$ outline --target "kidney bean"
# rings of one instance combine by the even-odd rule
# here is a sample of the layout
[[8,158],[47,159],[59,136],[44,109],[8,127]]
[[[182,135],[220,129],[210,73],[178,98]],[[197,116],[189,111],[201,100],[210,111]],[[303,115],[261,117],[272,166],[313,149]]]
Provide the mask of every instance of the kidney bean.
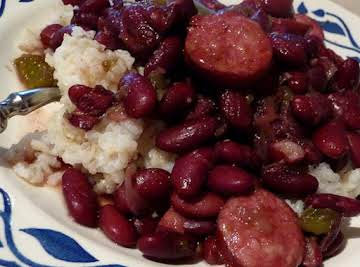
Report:
[[162,116],[163,117],[169,119],[173,119],[180,115],[185,111],[193,104],[195,96],[195,91],[192,86],[184,82],[176,83],[167,90],[167,92],[160,102],[159,110]]
[[316,195],[309,196],[306,200],[305,202],[307,206],[311,206],[315,208],[328,208],[337,211],[341,213],[346,217],[351,217],[356,216],[360,214],[360,201],[355,199],[350,198],[336,195],[332,194],[314,194]]
[[212,191],[226,196],[233,195],[237,195],[246,194],[250,192],[254,189],[254,177],[245,171],[239,168],[231,166],[225,165],[221,165],[215,167],[210,173],[208,181],[208,186]]
[[45,49],[50,47],[50,42],[56,32],[62,28],[63,26],[59,24],[52,24],[47,26],[41,31],[40,36],[41,41]]
[[341,231],[339,233],[333,243],[329,246],[327,250],[323,252],[324,259],[325,258],[330,258],[338,254],[344,247],[345,242],[344,241],[344,236]]
[[144,198],[148,200],[156,200],[165,199],[169,196],[170,190],[170,173],[162,169],[152,168],[141,170],[135,173],[134,177],[135,183],[134,187],[137,192]]
[[126,247],[134,247],[136,244],[137,238],[135,229],[132,223],[126,218],[118,212],[114,206],[110,205],[106,205],[101,208],[100,212],[99,221],[99,227],[108,238],[119,245]]
[[309,87],[309,83],[308,79],[307,74],[303,72],[293,71],[292,72],[288,72],[284,75],[286,75],[286,82],[289,87],[294,94],[303,94],[307,93]]
[[320,152],[329,157],[334,159],[338,159],[342,157],[347,153],[348,149],[348,145],[344,128],[342,122],[338,121],[332,121],[328,123],[317,129],[313,135],[312,140],[314,144],[320,151]]
[[171,232],[158,232],[151,235],[144,236],[140,238],[138,242],[138,246],[139,250],[143,253],[143,255],[151,259],[160,260],[174,260],[190,258],[195,256],[196,250],[197,245],[195,240],[190,237],[185,235],[181,235]]
[[270,33],[274,55],[276,59],[283,63],[293,67],[300,67],[304,65],[307,60],[307,56],[305,48],[305,40],[302,36],[291,34],[285,33],[275,33]]
[[109,1],[107,0],[86,0],[80,5],[79,10],[82,12],[99,14],[106,8],[110,6]]
[[358,133],[354,132],[348,133],[347,134],[347,138],[349,145],[350,152],[352,164],[354,168],[360,168],[360,136]]
[[157,231],[174,232],[181,234],[185,234],[184,224],[186,220],[187,219],[177,212],[171,207],[166,212],[162,217],[158,225],[157,230]]
[[125,99],[125,109],[128,116],[135,118],[141,118],[150,114],[154,109],[156,105],[157,101],[156,91],[149,80],[145,77],[137,73],[131,72],[124,76],[120,84],[120,90],[124,89],[127,91],[127,95]]
[[163,72],[167,74],[171,74],[172,72],[178,65],[182,55],[182,50],[183,46],[181,38],[177,36],[171,36],[164,39],[157,50],[155,50],[153,54],[149,59],[145,66],[144,71],[145,76],[147,76],[153,71],[159,71]]
[[120,10],[122,9],[117,9],[113,7],[104,10],[101,16],[98,18],[97,23],[97,30],[103,32],[109,32],[117,36],[118,38],[117,33],[119,32],[119,28],[118,28],[121,23],[121,14]]
[[315,193],[317,190],[319,185],[317,179],[311,175],[297,171],[297,170],[289,168],[288,166],[281,164],[274,164],[264,167],[262,176],[262,180],[265,186],[275,192],[286,195],[290,197],[300,197],[309,195]]
[[236,164],[242,167],[253,169],[257,169],[261,164],[261,159],[251,147],[246,145],[240,144],[230,140],[226,140],[216,143],[214,150],[216,161],[226,163],[232,164]]
[[213,161],[213,150],[210,148],[201,148],[196,150],[177,159],[173,168],[171,175],[171,179],[173,187],[177,194],[183,198],[190,198],[198,195],[200,192],[207,178],[208,172],[209,171]]
[[276,18],[272,18],[271,32],[288,33],[304,36],[307,32],[309,30],[309,26],[305,24],[298,22],[293,19]]
[[203,241],[202,246],[202,256],[203,258],[208,264],[213,265],[221,265],[224,263],[221,255],[217,246],[217,241],[215,236],[209,236]]
[[96,31],[97,29],[99,17],[99,15],[92,13],[85,12],[78,10],[74,10],[74,14],[71,20],[71,24],[74,25],[75,25],[82,27],[84,30],[89,31],[87,30],[92,30]]
[[95,40],[99,43],[103,45],[108,49],[112,50],[116,50],[121,48],[121,44],[117,37],[110,32],[100,31],[99,30],[95,36]]
[[214,111],[215,113],[216,106],[215,102],[210,98],[206,97],[200,95],[197,100],[194,107],[191,112],[187,115],[186,120],[195,120],[208,115],[213,115]]
[[215,136],[215,132],[217,128],[217,121],[215,118],[206,116],[202,118],[185,122],[177,126],[170,128],[166,129],[159,134],[156,138],[156,146],[165,151],[174,153],[178,153],[185,152],[200,146]]
[[233,128],[245,131],[249,130],[250,126],[251,126],[253,113],[247,99],[238,92],[227,90],[221,94],[219,101],[219,106],[222,113],[225,118]]
[[291,0],[262,0],[263,6],[266,12],[272,16],[277,17],[288,17],[292,16],[293,12],[293,6],[292,8],[293,1]]
[[123,183],[122,185],[117,188],[113,195],[114,203],[115,207],[123,214],[131,214],[131,212],[127,203],[125,192],[125,184]]
[[334,113],[336,117],[340,117],[344,122],[348,129],[360,129],[360,99],[359,94],[353,91],[347,90],[348,91],[333,93],[328,95],[329,100],[332,104],[333,113]]
[[178,195],[174,193],[171,198],[171,203],[176,211],[185,216],[191,218],[197,218],[199,219],[216,217],[224,203],[223,199],[211,192],[208,192],[198,197],[188,201],[181,199]]
[[159,222],[159,219],[157,218],[149,217],[145,217],[143,218],[135,218],[133,221],[134,226],[138,236],[142,236],[147,235],[154,233],[156,229]]
[[359,64],[355,59],[349,58],[348,58],[339,65],[338,68],[337,72],[335,73],[333,77],[331,86],[333,90],[337,91],[342,90],[354,89],[358,86],[359,82],[360,71]]
[[78,110],[75,110],[75,111],[67,115],[67,120],[68,118],[69,123],[75,127],[88,131],[92,129],[99,121],[99,117],[87,114]]
[[77,105],[81,97],[86,93],[91,90],[92,90],[92,88],[84,85],[81,85],[77,84],[79,85],[74,85],[70,87],[68,91],[68,95],[73,104]]
[[307,72],[310,88],[316,91],[322,92],[325,90],[328,83],[328,78],[327,80],[326,72],[323,66],[319,65],[314,65],[316,66],[311,67]]
[[282,140],[270,144],[269,147],[268,156],[273,162],[284,161],[287,163],[292,164],[300,162],[305,159],[305,152],[302,146],[290,140]]
[[[96,85],[94,89],[88,90],[82,95],[78,98],[74,104],[76,105],[78,109],[86,114],[96,116],[100,116],[105,113],[107,109],[111,107],[114,101],[114,94],[100,85]],[[80,87],[75,87],[78,88]]]
[[[176,18],[177,14],[178,15],[176,10],[170,8],[166,5],[151,4],[146,6],[146,13],[148,17],[147,21],[151,27],[153,27],[157,32],[161,34],[165,34],[168,33],[171,27],[174,26],[174,22]],[[171,54],[169,54],[170,58]],[[157,49],[160,50],[162,49]]]
[[52,36],[52,37],[49,41],[49,48],[56,50],[62,44],[64,37],[65,34],[69,34],[69,36],[72,32],[73,25],[69,25],[64,27],[63,27],[56,31]]
[[348,129],[360,129],[360,98],[359,94],[353,91],[348,90],[344,92],[329,94],[328,97],[332,104],[332,108],[335,115],[343,119]]
[[200,221],[190,220],[186,220],[183,225],[186,234],[187,233],[193,235],[207,235],[214,234],[214,233],[216,230],[216,226],[215,222],[211,221]]
[[330,102],[324,95],[320,94],[310,94],[312,95],[299,96],[295,96],[291,102],[291,106],[292,112],[295,118],[306,124],[313,125],[317,125],[322,122],[328,120],[332,115],[332,111]]
[[315,238],[307,237],[305,239],[305,253],[303,261],[301,266],[306,267],[317,267],[322,266],[323,260],[322,254],[319,246]]
[[139,216],[151,214],[152,210],[150,206],[151,203],[140,195],[140,194],[136,189],[136,173],[135,175],[131,175],[126,177],[124,182],[125,186],[125,192],[126,202],[132,214]]
[[79,6],[81,3],[85,1],[86,0],[62,0],[62,1],[64,4],[65,5]]
[[135,5],[128,5],[124,8],[120,10],[112,10],[111,12],[107,12],[104,17],[105,24],[107,24],[109,29],[116,34],[129,52],[138,59],[143,60],[147,59],[159,45],[162,38],[156,30],[151,25],[146,6],[137,4]]
[[69,213],[73,217],[76,222],[85,226],[92,227],[97,227],[98,204],[96,195],[88,179],[84,174],[77,170],[73,168],[69,168],[64,172],[62,179],[62,189],[63,193]]

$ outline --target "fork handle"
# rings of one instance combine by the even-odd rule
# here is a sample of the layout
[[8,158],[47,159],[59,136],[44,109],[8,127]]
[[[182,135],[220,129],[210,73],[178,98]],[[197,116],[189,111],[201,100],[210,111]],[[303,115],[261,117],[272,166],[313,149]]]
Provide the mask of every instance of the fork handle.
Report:
[[16,115],[24,115],[28,114],[37,109],[43,106],[52,102],[57,101],[61,98],[61,94],[59,89],[55,87],[51,87],[47,88],[40,88],[28,90],[12,93],[4,100],[0,102],[0,133],[6,129],[7,125],[7,120],[12,117]]

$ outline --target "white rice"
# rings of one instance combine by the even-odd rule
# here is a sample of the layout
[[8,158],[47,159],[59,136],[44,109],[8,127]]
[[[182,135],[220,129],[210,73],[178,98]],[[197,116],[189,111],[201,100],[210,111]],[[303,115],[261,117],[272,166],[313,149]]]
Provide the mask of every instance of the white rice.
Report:
[[[58,161],[56,156],[52,156],[48,154],[42,153],[38,153],[34,162],[30,163],[22,162],[17,163],[12,167],[17,175],[23,178],[30,183],[35,184],[42,184],[46,181],[47,177],[54,174],[54,169],[57,169],[61,167],[61,163]],[[57,183],[53,184],[56,185]]]
[[330,166],[326,163],[322,163],[317,166],[310,168],[309,173],[317,178],[319,182],[319,186],[318,193],[328,193],[340,195],[355,198],[360,194],[360,169],[350,170],[341,175],[333,171]]
[[147,168],[158,168],[166,170],[170,172],[173,168],[175,160],[175,155],[173,155],[157,148],[152,148],[146,155],[144,159],[144,167]]
[[[356,198],[360,193],[360,169],[355,169],[346,171],[343,173],[337,173],[332,170],[329,164],[325,163],[320,163],[319,165],[310,167],[309,173],[318,179],[319,184],[318,193],[327,193],[339,195],[348,197],[352,198]],[[294,200],[286,199],[287,204],[300,216],[304,209],[304,202],[301,200]]]
[[112,51],[107,49],[102,45],[93,39],[95,32],[91,31],[86,32],[80,27],[74,27],[71,35],[65,34],[63,44],[52,54],[48,53],[46,56],[46,62],[55,69],[54,78],[58,81],[58,85],[63,95],[62,101],[66,106],[71,107],[67,94],[69,88],[74,85],[79,84],[85,85],[91,87],[98,85],[102,85],[107,89],[116,92],[118,88],[118,84],[121,77],[127,72],[131,70],[135,59],[127,51],[121,50]]
[[300,216],[303,213],[305,204],[304,203],[302,200],[295,200],[289,199],[285,199],[285,201],[294,211],[296,213]]

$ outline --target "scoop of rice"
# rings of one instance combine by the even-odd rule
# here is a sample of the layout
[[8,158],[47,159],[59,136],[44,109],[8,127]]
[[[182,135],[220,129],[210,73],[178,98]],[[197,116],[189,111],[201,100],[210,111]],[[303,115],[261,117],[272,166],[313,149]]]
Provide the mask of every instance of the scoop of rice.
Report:
[[107,50],[104,46],[93,40],[95,33],[94,31],[85,32],[81,27],[74,27],[71,35],[66,34],[62,45],[52,54],[46,54],[46,62],[55,69],[54,77],[58,82],[58,86],[66,98],[68,90],[72,85],[80,84],[92,87],[96,85],[101,85],[114,92],[117,91],[119,81],[122,76],[131,69],[135,59],[126,50],[114,50],[116,51]]

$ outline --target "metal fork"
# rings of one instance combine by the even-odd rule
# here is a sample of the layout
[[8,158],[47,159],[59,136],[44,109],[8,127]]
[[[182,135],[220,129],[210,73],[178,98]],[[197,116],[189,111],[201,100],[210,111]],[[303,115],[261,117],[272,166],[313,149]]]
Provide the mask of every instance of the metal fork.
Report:
[[55,87],[49,87],[47,88],[39,88],[28,90],[12,93],[4,100],[0,102],[0,133],[6,129],[8,119],[16,115],[24,115],[28,114],[37,109],[52,102],[58,101],[60,99],[61,95],[59,88]]

